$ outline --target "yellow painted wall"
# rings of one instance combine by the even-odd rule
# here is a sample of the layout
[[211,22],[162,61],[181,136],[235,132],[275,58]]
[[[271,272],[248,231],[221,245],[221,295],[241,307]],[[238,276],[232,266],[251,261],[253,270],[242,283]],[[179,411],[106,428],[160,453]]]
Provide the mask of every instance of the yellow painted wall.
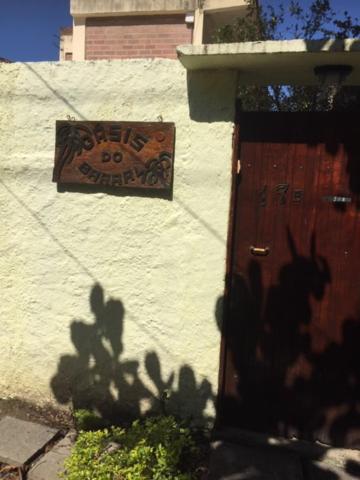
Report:
[[[156,399],[164,389],[170,390],[168,409],[185,414],[212,416],[213,410],[211,398],[217,391],[220,338],[215,316],[216,303],[223,293],[229,201],[235,88],[234,72],[188,74],[176,60],[128,60],[118,61],[12,64],[0,64],[0,190],[1,222],[0,239],[1,319],[0,342],[0,397],[18,396],[41,404],[50,403],[66,406],[72,396],[77,407],[82,402],[101,410],[105,397],[109,405],[137,411],[159,406]],[[164,121],[176,123],[176,140],[173,200],[119,194],[87,193],[76,190],[60,192],[52,181],[56,120],[72,117],[78,120],[156,121],[161,114]]]

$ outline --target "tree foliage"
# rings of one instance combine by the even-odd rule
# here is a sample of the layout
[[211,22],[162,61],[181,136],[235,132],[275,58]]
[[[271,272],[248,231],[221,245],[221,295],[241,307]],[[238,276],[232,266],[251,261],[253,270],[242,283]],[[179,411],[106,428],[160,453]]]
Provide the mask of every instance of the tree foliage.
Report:
[[[348,11],[338,14],[332,6],[330,0],[313,0],[307,8],[303,7],[299,1],[292,0],[285,3],[260,5],[258,0],[249,0],[246,15],[238,18],[231,24],[225,25],[217,30],[214,37],[215,43],[225,43],[253,41],[293,39],[302,39],[306,40],[355,38],[360,36],[360,26],[359,19],[351,15]],[[360,87],[344,87],[333,95],[334,91],[331,87],[313,86],[299,86],[273,85],[268,87],[258,86],[242,86],[239,90],[239,95],[244,110],[299,111],[349,110],[360,109]]]

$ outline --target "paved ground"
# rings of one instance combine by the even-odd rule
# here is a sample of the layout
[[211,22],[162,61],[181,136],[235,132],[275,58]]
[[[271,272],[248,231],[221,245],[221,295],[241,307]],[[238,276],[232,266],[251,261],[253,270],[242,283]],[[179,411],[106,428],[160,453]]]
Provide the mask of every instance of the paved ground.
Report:
[[[271,442],[259,441],[242,433],[236,432],[236,441],[225,438],[214,441],[211,445],[210,463],[208,480],[360,480],[360,451],[330,448],[303,442],[292,444],[287,441],[275,440]],[[0,418],[0,480],[60,480],[59,474],[63,469],[63,462],[70,452],[75,436],[73,431],[64,436],[63,431],[35,422],[30,422],[7,416]]]
[[227,441],[217,441],[212,443],[211,450],[209,480],[360,480],[360,451],[353,451],[338,449],[329,449],[321,460],[309,458],[300,452],[293,452],[278,446],[253,445],[249,446]]
[[0,462],[16,466],[22,466],[29,462],[34,458],[58,435],[59,431],[36,423],[20,420],[13,417],[5,416],[0,422]]
[[209,480],[278,480],[282,479],[303,480],[301,463],[298,457],[292,454],[286,454],[270,450],[266,450],[233,444],[219,441],[212,444],[212,451],[210,465],[210,473]]
[[27,476],[27,480],[55,480],[59,479],[59,473],[63,471],[64,460],[69,456],[75,437],[75,432],[69,432],[63,439],[53,446],[53,448],[47,453],[34,462]]
[[63,462],[70,452],[75,436],[73,432],[68,433],[64,438],[61,431],[42,424],[26,421],[5,415],[0,421],[0,479],[9,480],[17,479],[22,480],[26,478],[28,480],[60,480],[59,474],[63,471]]

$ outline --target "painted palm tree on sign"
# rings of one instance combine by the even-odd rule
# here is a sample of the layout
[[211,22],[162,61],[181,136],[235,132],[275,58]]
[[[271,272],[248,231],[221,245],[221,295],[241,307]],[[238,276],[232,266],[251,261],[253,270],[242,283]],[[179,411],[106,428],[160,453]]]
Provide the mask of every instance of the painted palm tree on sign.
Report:
[[60,179],[62,171],[65,165],[71,163],[76,155],[80,155],[84,149],[86,150],[90,150],[94,147],[94,143],[91,130],[85,125],[69,123],[68,124],[60,127],[57,131],[57,136],[56,147],[58,150],[58,158],[56,163],[56,167],[53,180],[56,181]]

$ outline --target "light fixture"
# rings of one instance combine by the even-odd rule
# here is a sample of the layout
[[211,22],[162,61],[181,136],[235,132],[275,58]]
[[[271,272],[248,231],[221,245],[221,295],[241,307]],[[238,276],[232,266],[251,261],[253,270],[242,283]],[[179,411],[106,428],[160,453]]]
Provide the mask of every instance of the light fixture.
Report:
[[193,24],[195,20],[194,14],[192,13],[187,13],[185,16],[185,23],[189,24]]

